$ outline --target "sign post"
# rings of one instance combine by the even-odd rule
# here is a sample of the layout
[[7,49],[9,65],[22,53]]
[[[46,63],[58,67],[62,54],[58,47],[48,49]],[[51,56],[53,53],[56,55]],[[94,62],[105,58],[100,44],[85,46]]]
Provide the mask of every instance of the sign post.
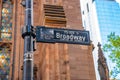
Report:
[[32,19],[33,13],[32,15],[33,11],[33,0],[25,0],[25,26],[23,28],[22,32],[22,36],[24,40],[24,57],[23,61],[24,59],[23,68],[23,80],[33,80],[33,56],[34,46],[34,42],[35,34],[33,28],[35,28],[31,25],[33,25],[33,17]]

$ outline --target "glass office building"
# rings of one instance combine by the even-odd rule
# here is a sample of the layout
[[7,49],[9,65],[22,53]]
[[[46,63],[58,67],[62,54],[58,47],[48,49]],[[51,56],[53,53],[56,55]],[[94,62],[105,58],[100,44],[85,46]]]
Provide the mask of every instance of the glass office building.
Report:
[[[97,64],[98,56],[98,49],[97,45],[99,41],[103,46],[107,41],[107,37],[111,32],[115,32],[115,34],[120,35],[120,5],[114,0],[80,0],[81,4],[82,16],[83,27],[87,30],[91,31],[90,32],[91,39],[94,45],[95,49],[93,51],[94,62],[95,66],[96,76],[96,80],[100,80],[99,76],[98,67],[98,62]],[[109,59],[107,54],[104,54],[107,59],[107,63],[109,68],[109,71],[111,71],[114,65],[113,64]],[[118,76],[119,78],[117,79],[120,79],[120,77]]]
[[118,35],[120,35],[120,21],[119,23],[120,19],[120,7],[118,3],[114,0],[96,0],[95,3],[97,15],[98,21],[100,32],[101,37],[102,41],[102,44],[106,43],[107,38],[107,34],[108,35],[112,32],[114,32]]
[[[96,10],[97,18],[98,22],[98,26],[100,34],[101,42],[103,46],[107,41],[107,37],[111,32],[115,32],[115,34],[120,35],[120,21],[119,23],[120,19],[120,7],[118,3],[114,0],[98,0],[94,1],[94,2]],[[105,54],[106,59],[107,57],[108,68],[109,66],[109,70],[110,72],[113,68],[115,64],[112,63],[110,59],[109,61],[108,55],[110,54]],[[117,77],[119,80],[120,76],[120,75],[118,75]]]

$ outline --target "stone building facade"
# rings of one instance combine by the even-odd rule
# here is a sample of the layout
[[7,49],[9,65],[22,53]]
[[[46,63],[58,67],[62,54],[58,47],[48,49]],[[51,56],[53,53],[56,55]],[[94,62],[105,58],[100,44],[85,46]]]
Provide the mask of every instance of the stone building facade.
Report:
[[109,70],[107,64],[106,59],[101,48],[101,44],[99,42],[98,44],[98,70],[100,75],[100,79],[103,80],[109,80]]
[[[68,44],[56,43],[55,44],[51,43],[36,43],[37,50],[35,51],[34,56],[34,76],[35,80],[96,80],[95,75],[93,59],[92,54],[93,47],[91,43],[91,45]],[[22,1],[23,0],[0,0],[0,12],[1,10],[0,17],[0,23],[1,27],[0,34],[0,55],[1,59],[0,74],[0,78],[4,80],[5,78],[11,80],[22,80],[23,53],[24,45],[24,44],[23,40],[21,36],[21,30],[24,25],[24,14],[25,8],[21,5]],[[79,0],[34,0],[34,15],[33,26],[43,26],[52,27],[63,28],[76,29],[83,30],[82,23]],[[55,9],[55,11],[51,12],[47,9],[46,8],[45,6],[47,6],[51,8]],[[8,67],[3,66],[3,64],[6,65]],[[44,10],[48,10],[48,14],[46,11]],[[62,16],[58,16],[59,13]],[[10,20],[6,19],[9,18],[10,16]],[[4,60],[5,61],[7,62],[4,64]],[[56,8],[57,9],[59,10],[57,12]],[[8,55],[4,55],[2,54],[7,54]],[[4,20],[8,20],[8,21],[4,21]],[[58,14],[55,13],[58,12]]]

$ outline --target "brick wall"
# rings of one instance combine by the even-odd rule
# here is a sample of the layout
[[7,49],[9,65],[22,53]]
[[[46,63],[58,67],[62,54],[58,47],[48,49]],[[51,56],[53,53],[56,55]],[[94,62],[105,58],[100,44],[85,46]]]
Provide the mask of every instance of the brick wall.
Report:
[[[42,43],[37,43],[37,50],[35,51],[34,58],[34,65],[35,63],[38,69],[37,72],[37,80],[95,80],[95,76],[93,60],[92,53],[92,46],[88,46],[67,44],[62,44],[58,43],[54,44]],[[60,5],[64,7],[67,23],[64,27],[68,28],[77,29],[83,30],[82,23],[79,0],[56,0],[58,2],[54,2],[55,0],[34,0],[34,26],[43,25],[45,25],[44,19],[43,4],[51,4]],[[13,23],[16,28],[14,28],[14,33],[15,31],[14,37],[15,35],[13,42],[13,54],[15,54],[15,58],[14,71],[13,76],[14,74],[14,80],[22,80],[22,72],[21,67],[23,64],[23,49],[24,43],[22,38],[21,37],[21,28],[23,27],[24,23],[24,8],[20,5],[21,1],[17,0],[13,0],[14,2],[14,12]],[[58,27],[56,26],[51,26],[54,27]],[[13,66],[10,68],[13,69]]]

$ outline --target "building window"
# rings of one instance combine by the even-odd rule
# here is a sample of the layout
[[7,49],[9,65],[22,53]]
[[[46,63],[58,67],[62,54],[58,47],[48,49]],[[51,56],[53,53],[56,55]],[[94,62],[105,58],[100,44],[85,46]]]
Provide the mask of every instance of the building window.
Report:
[[84,16],[84,11],[82,13]]
[[95,0],[92,0],[93,3]]
[[89,6],[87,2],[87,12],[89,12]]
[[86,22],[85,19],[83,24],[84,30],[86,27]]
[[8,80],[9,76],[10,68],[10,48],[7,46],[0,46],[0,80]]
[[[0,30],[0,80],[8,80],[9,79],[10,65],[10,60],[11,46],[10,48],[11,44],[12,43],[7,42],[10,41],[12,38],[12,15],[13,5],[11,1],[12,0],[1,0],[3,1],[2,5],[2,9],[1,14],[2,14],[1,17],[1,21],[0,25],[1,23]],[[3,42],[4,41],[6,42]]]
[[2,25],[0,27],[0,41],[6,40],[4,41],[8,40],[7,41],[12,39],[12,12],[13,6],[10,0],[3,0],[2,9],[2,15],[1,20],[2,24],[1,22]]

